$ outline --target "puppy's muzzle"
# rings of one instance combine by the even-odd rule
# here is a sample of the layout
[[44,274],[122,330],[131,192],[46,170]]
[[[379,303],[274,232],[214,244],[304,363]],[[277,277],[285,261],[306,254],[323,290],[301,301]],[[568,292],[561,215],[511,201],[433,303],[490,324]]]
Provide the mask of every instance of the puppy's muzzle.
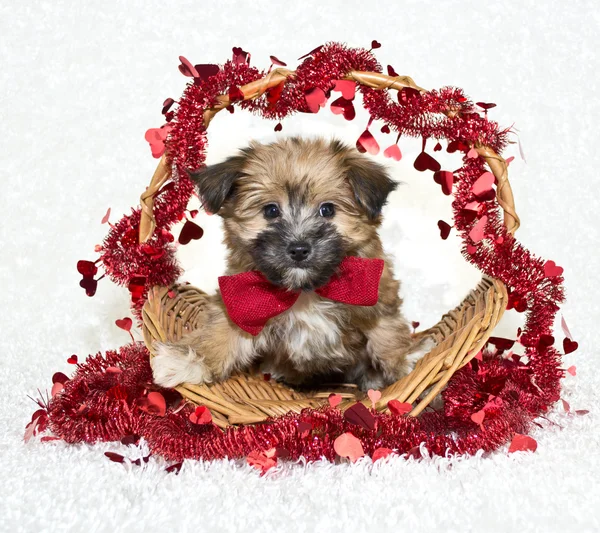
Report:
[[311,246],[306,242],[292,242],[287,248],[287,252],[289,256],[293,261],[297,262],[301,262],[305,260],[310,256],[311,250]]

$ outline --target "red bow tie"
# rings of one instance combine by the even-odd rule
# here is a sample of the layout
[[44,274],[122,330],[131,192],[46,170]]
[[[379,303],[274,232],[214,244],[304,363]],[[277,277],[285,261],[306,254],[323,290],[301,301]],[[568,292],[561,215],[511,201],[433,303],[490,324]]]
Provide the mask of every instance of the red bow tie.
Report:
[[[268,281],[260,271],[251,271],[229,276],[221,276],[218,280],[223,300],[231,320],[243,330],[255,336],[259,334],[269,319],[282,313],[292,307],[302,292],[294,291],[277,286]],[[346,257],[341,262],[337,273],[332,276],[327,284],[313,291],[322,297],[350,305],[371,306],[377,304],[380,279],[384,268],[384,261],[380,259],[369,259],[357,257]]]

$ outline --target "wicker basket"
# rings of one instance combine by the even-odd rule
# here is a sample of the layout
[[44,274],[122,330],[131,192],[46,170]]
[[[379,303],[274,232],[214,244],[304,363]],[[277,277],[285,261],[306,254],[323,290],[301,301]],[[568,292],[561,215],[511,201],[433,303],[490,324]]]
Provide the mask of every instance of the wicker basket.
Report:
[[[393,399],[412,404],[413,408],[409,415],[416,416],[423,411],[440,392],[455,372],[478,354],[502,316],[507,304],[507,288],[498,280],[484,277],[459,306],[445,314],[435,326],[414,336],[429,336],[435,341],[435,347],[418,362],[411,373],[399,381],[383,389],[375,407],[378,411],[387,412],[387,402]],[[215,424],[223,428],[231,425],[253,424],[291,411],[298,412],[305,408],[317,407],[327,402],[331,393],[341,394],[343,400],[339,407],[343,411],[358,400],[371,407],[371,400],[353,385],[338,385],[309,391],[293,389],[265,378],[261,373],[251,371],[235,375],[223,382],[207,385],[183,384],[176,389],[189,401],[210,407]],[[155,287],[150,291],[142,312],[144,341],[153,356],[153,341],[176,341],[184,334],[202,324],[206,294],[191,285],[176,285],[172,287]],[[475,149],[486,161],[497,180],[497,201],[504,211],[504,223],[508,232],[513,233],[519,226],[519,219],[515,211],[512,191],[508,179],[506,161],[488,147],[475,145]],[[142,215],[140,227],[140,243],[148,240],[154,231],[153,200],[156,193],[170,177],[170,170],[163,156],[146,191],[141,195]],[[425,93],[410,77],[393,77],[373,72],[351,71],[346,78],[376,89],[401,89],[408,86]],[[240,88],[246,100],[256,98],[295,73],[286,69],[275,69],[265,77]],[[216,113],[229,105],[229,97],[222,95],[218,105],[205,111],[203,118],[206,127]]]

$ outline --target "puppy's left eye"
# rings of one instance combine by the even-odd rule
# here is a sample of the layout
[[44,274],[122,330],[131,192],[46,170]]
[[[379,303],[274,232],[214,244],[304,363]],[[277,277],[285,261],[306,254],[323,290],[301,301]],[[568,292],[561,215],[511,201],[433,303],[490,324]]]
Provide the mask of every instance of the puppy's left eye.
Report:
[[320,206],[320,208],[319,212],[320,216],[330,218],[328,217],[333,217],[335,213],[335,208],[333,204],[331,203],[325,203]]

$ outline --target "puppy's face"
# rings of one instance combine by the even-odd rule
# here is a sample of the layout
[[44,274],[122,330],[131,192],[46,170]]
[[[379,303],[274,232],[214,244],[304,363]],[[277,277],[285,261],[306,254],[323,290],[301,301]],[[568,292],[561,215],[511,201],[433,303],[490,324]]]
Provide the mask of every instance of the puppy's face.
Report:
[[355,255],[372,240],[377,239],[376,228],[381,222],[381,210],[389,193],[397,186],[386,173],[385,168],[338,141],[292,137],[266,146],[254,141],[238,155],[229,158],[219,164],[203,168],[192,174],[205,208],[223,217],[230,264],[242,270],[258,269],[273,283],[291,289],[311,290],[325,284],[346,255]]

